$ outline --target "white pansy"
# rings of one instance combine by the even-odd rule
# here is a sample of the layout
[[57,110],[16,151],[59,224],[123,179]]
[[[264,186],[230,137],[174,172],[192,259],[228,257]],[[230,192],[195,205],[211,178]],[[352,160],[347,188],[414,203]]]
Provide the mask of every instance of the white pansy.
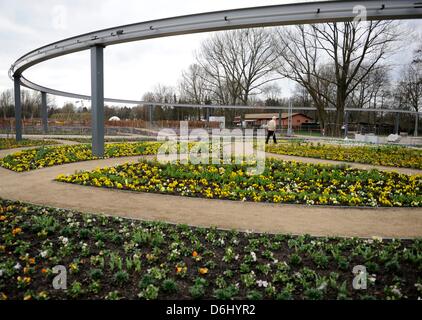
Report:
[[59,239],[65,246],[69,241],[70,240],[66,237],[60,236]]
[[264,280],[257,280],[256,282],[258,286],[258,287],[262,287],[267,288],[268,286],[268,282]]
[[254,262],[258,261],[257,260],[257,257],[255,252],[252,251],[250,254]]

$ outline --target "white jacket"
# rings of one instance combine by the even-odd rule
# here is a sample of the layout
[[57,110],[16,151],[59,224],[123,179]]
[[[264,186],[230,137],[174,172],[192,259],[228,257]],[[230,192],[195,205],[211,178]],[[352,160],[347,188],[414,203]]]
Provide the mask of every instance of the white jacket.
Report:
[[269,131],[275,131],[276,129],[276,121],[274,120],[270,120],[268,123],[268,127],[267,127]]

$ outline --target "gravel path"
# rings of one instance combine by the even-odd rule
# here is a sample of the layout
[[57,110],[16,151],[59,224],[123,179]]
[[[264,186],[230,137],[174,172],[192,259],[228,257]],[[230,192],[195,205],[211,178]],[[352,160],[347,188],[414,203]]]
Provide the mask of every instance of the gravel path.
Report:
[[[369,237],[374,236],[404,238],[422,237],[422,208],[350,208],[273,204],[194,198],[146,193],[141,193],[82,186],[52,181],[58,174],[71,174],[78,170],[91,170],[98,167],[110,166],[136,161],[141,157],[124,157],[67,164],[21,173],[17,173],[0,167],[0,198],[18,200],[37,204],[77,210],[86,212],[120,216],[146,220],[156,220],[200,226],[215,226],[221,228],[277,233],[308,234],[320,236],[348,236]],[[313,161],[318,159],[307,159]]]

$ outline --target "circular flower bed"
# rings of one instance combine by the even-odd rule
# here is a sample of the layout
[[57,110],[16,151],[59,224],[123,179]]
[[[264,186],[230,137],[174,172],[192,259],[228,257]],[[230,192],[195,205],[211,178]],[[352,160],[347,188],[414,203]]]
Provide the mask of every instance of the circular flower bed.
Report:
[[[155,222],[143,222],[126,219],[82,214],[73,211],[34,206],[0,199],[0,299],[145,299],[371,299],[420,299],[422,295],[422,239],[410,240],[397,240],[342,238],[258,234],[174,225]],[[365,267],[366,289],[356,290],[353,286],[353,268],[359,265]],[[53,282],[57,274],[52,271],[59,265],[67,275],[67,290],[54,289]]]
[[57,177],[58,181],[101,187],[113,188],[147,192],[154,192],[198,197],[263,202],[358,206],[422,206],[422,175],[411,176],[392,172],[383,172],[375,170],[368,171],[348,168],[340,166],[306,164],[268,159],[263,174],[250,176],[247,173],[248,164],[239,165],[235,164],[223,165],[161,164],[157,162],[145,161],[134,164],[126,164],[115,167],[98,169],[88,172],[80,172],[69,176],[61,175]]
[[276,145],[268,145],[265,151],[273,153],[296,156],[308,157],[332,160],[353,162],[377,165],[400,167],[404,167],[422,169],[422,150],[396,146],[344,146],[328,144],[324,144],[302,143],[299,142],[295,143],[280,143]]
[[[0,165],[8,169],[18,172],[27,171],[62,164],[88,160],[99,159],[92,155],[91,145],[87,144],[83,144],[81,145],[70,145],[54,147],[48,147],[26,150],[12,154],[0,159]],[[118,157],[156,154],[161,143],[155,142],[141,142],[137,143],[126,143],[106,144],[104,158]]]

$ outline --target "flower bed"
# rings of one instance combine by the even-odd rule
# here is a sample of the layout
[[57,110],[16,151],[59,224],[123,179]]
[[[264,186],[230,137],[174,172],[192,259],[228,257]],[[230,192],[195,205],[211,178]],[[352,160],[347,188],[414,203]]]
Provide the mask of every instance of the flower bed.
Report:
[[[113,143],[128,142],[152,141],[153,137],[149,138],[151,139],[145,138],[131,138],[131,136],[126,137],[124,136],[118,136],[120,137],[110,138],[104,138],[104,141],[107,142]],[[82,143],[91,143],[92,139],[91,138],[79,137],[65,137],[54,138],[57,140],[64,140],[77,142]]]
[[334,205],[359,206],[422,206],[422,175],[411,176],[392,172],[368,171],[337,166],[308,164],[270,159],[266,161],[266,168],[262,175],[248,176],[247,171],[247,165],[202,165],[162,164],[155,162],[145,161],[135,164],[126,164],[115,167],[98,169],[88,172],[80,172],[69,176],[61,175],[57,177],[58,181],[101,187],[113,188],[147,192],[153,192],[198,197],[263,202],[273,202]]
[[[91,145],[87,144],[81,145],[70,145],[54,147],[46,147],[21,151],[7,156],[0,160],[0,165],[8,169],[18,172],[27,171],[62,164],[88,160],[99,159],[92,155]],[[156,154],[161,143],[153,142],[141,142],[137,143],[128,143],[106,144],[104,158],[131,156]]]
[[324,159],[342,161],[362,163],[376,165],[399,167],[404,167],[422,169],[422,150],[396,146],[380,146],[376,147],[368,146],[344,146],[328,144],[298,143],[282,143],[280,144],[267,146],[266,151],[273,153],[280,154]]
[[[422,239],[412,240],[397,240],[342,238],[256,234],[167,224],[155,222],[143,222],[120,218],[82,214],[73,211],[35,206],[0,199],[0,299],[140,299],[300,299],[417,299],[422,297]],[[367,290],[353,290],[353,268],[357,265],[365,265],[367,273]],[[67,274],[67,290],[53,289],[53,280],[57,275],[52,270],[59,265],[65,267]]]
[[49,145],[58,144],[58,142],[51,140],[34,140],[24,139],[20,141],[16,141],[15,139],[7,138],[0,138],[0,150],[6,149],[10,149],[24,147],[36,146],[45,145]]

